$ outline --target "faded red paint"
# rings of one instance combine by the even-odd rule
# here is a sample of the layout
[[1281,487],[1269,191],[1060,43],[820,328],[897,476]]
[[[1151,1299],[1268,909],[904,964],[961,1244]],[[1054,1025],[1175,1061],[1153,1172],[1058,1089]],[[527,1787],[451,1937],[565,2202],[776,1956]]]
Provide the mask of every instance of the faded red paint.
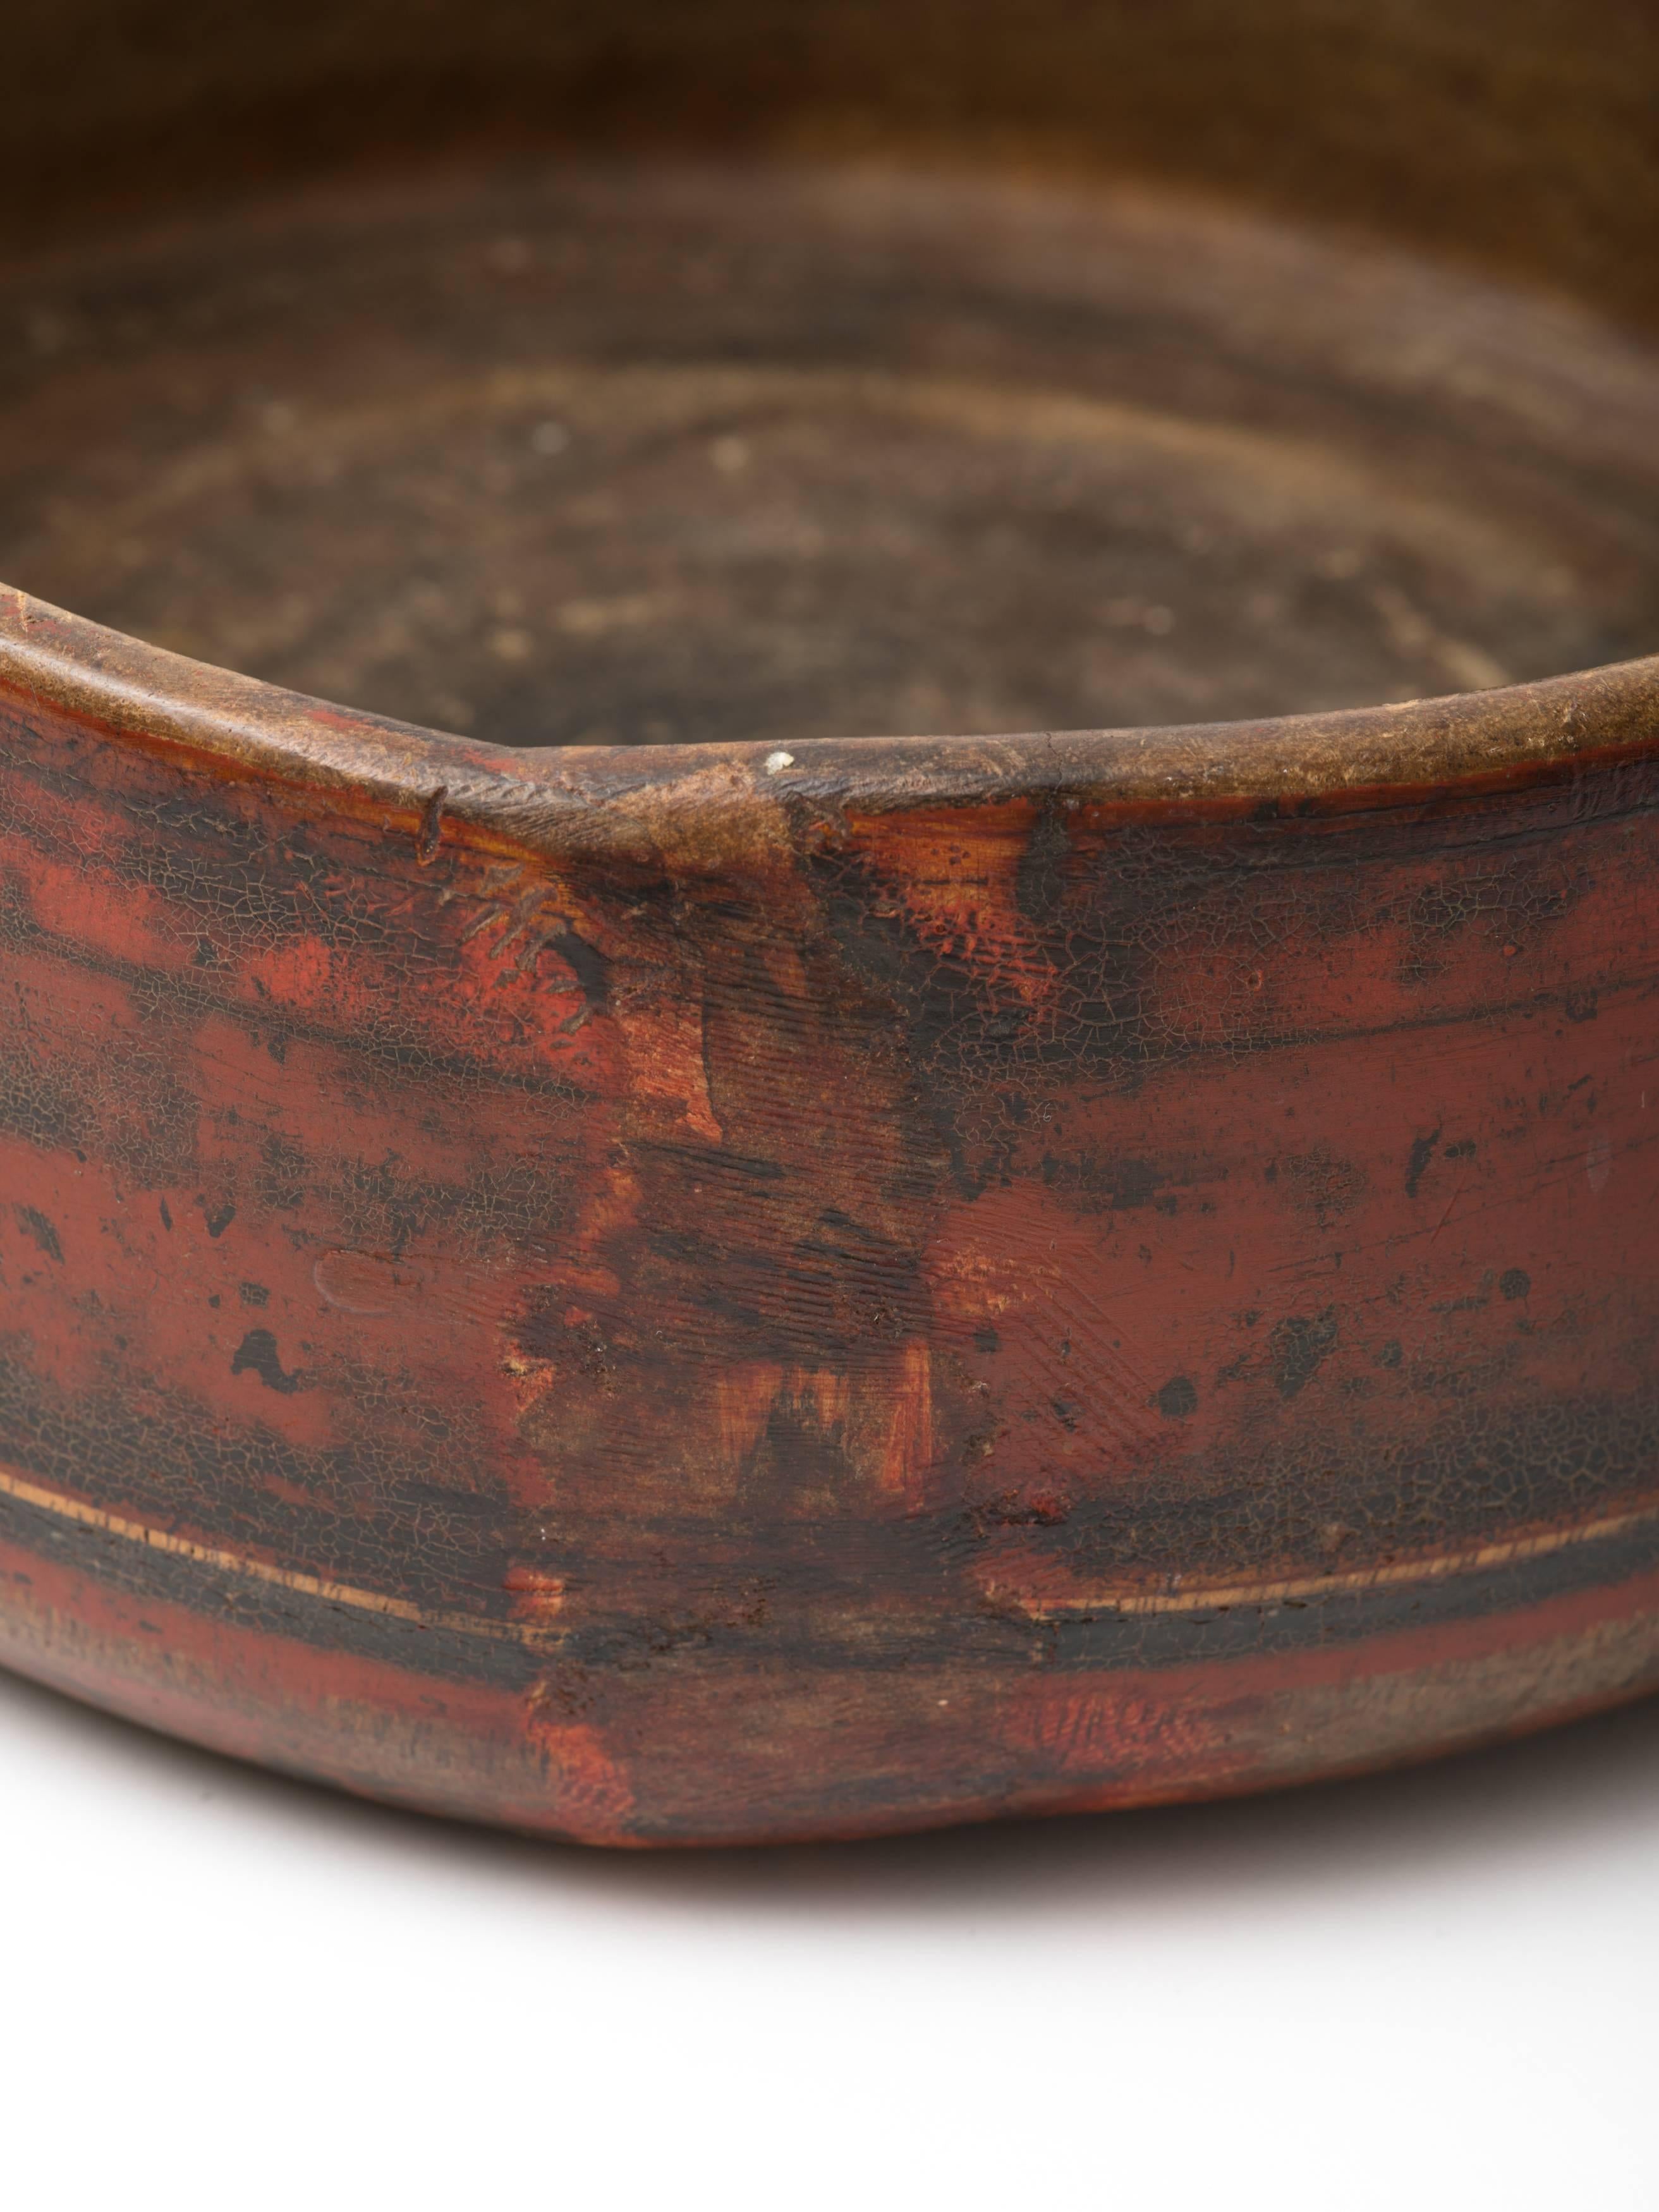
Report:
[[153,686],[197,681],[155,655],[136,705],[99,633],[21,609],[0,669],[0,1643],[13,1664],[185,1735],[381,1796],[596,1840],[689,1840],[864,1832],[980,1814],[1199,1795],[1424,1753],[1634,1692],[1656,1679],[1659,1267],[1653,1008],[1659,961],[1651,671],[1231,739],[1100,739],[891,750],[807,746],[791,784],[748,748],[538,761],[434,741],[222,686],[181,736]]

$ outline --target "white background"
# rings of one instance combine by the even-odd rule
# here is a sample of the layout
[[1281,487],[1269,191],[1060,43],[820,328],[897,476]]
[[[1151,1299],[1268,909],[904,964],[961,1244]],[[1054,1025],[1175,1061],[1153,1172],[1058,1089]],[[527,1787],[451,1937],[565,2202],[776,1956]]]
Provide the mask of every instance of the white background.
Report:
[[325,2206],[934,2208],[1389,2208],[1617,2212],[1659,2202],[1659,1705],[1639,1706],[1545,1738],[1406,1774],[1224,1806],[973,1831],[872,1845],[694,1856],[602,1855],[526,1843],[362,1806],[177,1747],[0,1674],[0,1872],[5,1910],[0,2029],[0,2185],[7,2208]]

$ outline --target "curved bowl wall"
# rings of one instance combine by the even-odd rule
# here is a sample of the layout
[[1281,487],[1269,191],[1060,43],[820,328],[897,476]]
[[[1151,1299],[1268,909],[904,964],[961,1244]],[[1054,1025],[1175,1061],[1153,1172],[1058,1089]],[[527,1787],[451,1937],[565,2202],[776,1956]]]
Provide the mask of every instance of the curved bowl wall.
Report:
[[[0,602],[0,1656],[28,1674],[200,1742],[389,1800],[597,1843],[769,1840],[1229,1792],[1421,1756],[1583,1711],[1659,1685],[1659,661],[1348,713],[1152,731],[508,751],[331,707],[175,657],[11,591]],[[894,137],[1063,165],[1098,157],[1076,88],[1091,70],[1115,107],[1192,122],[1191,178],[1332,209],[1467,250],[1640,317],[1655,180],[1630,82],[1659,84],[1619,10],[1352,13],[1345,40],[1282,7],[1231,12],[1190,66],[1126,9],[1044,14],[1001,94],[989,27],[929,111],[913,67],[930,17],[739,12],[635,11],[628,50],[576,11],[556,54],[508,9],[434,10],[405,52],[383,10],[345,11],[332,45],[252,22],[235,51],[93,70],[74,100],[34,101],[23,152],[70,220],[144,180],[88,149],[172,143],[157,192],[316,118],[319,160],[363,84],[386,143],[417,137],[464,24],[479,23],[457,129],[526,127],[513,57],[574,102],[607,52],[638,98],[590,108],[659,134],[691,61],[718,138],[768,81],[780,131],[865,112]],[[177,11],[82,9],[100,54],[145,53]],[[1398,198],[1347,104],[1440,166]]]

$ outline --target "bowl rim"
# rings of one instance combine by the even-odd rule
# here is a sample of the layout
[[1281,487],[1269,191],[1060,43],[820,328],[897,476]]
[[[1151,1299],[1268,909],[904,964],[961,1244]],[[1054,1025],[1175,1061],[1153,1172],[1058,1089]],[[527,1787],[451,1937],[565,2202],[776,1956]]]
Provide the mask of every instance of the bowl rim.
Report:
[[1340,817],[1582,780],[1659,754],[1659,654],[1491,690],[1389,704],[1254,720],[956,737],[900,735],[514,750],[340,706],[149,644],[0,583],[0,696],[229,781],[258,783],[411,834],[423,861],[450,842],[572,862],[586,860],[726,872],[777,859],[793,821],[1023,804],[1023,811],[1084,808],[1148,823],[1223,818]]

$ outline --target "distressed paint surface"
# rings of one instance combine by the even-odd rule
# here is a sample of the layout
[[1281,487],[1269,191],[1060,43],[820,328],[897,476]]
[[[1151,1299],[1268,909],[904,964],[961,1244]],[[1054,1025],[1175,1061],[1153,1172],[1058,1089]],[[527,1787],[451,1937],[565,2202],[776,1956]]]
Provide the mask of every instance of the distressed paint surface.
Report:
[[1506,695],[1234,733],[802,748],[781,769],[757,746],[517,757],[321,710],[8,601],[0,656],[0,1649],[21,1669],[197,1739],[379,1796],[600,1842],[784,1838],[1229,1790],[1415,1755],[1659,1685],[1659,1074],[1654,1072],[1659,854],[1651,665]]

